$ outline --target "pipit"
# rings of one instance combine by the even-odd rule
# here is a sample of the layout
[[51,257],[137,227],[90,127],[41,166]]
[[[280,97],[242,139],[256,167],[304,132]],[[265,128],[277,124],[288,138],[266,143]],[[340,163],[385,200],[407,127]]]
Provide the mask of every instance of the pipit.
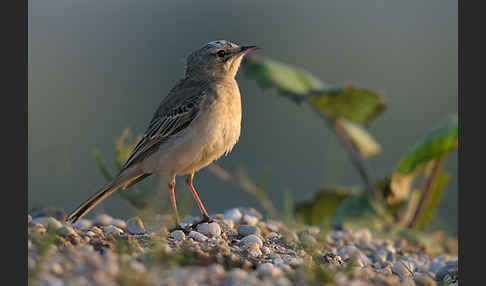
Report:
[[193,185],[193,180],[195,172],[208,165],[223,155],[230,152],[239,139],[242,116],[240,92],[235,78],[242,59],[246,54],[260,48],[256,46],[240,46],[225,40],[220,40],[208,43],[192,53],[186,58],[185,75],[170,91],[160,104],[143,136],[134,148],[115,179],[101,189],[82,204],[67,217],[73,224],[111,194],[120,188],[128,188],[155,173],[167,173],[169,179],[168,184],[171,202],[177,226],[180,226],[174,191],[176,175],[181,174],[186,176],[186,183],[193,195],[205,221],[211,220]]

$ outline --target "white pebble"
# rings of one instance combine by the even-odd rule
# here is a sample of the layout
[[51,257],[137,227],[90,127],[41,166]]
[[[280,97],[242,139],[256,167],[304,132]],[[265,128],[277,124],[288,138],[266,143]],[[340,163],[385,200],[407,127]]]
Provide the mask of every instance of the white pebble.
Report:
[[204,235],[201,233],[194,231],[190,231],[189,235],[187,236],[190,238],[194,239],[195,241],[202,242],[207,240],[208,238]]
[[113,219],[112,217],[106,214],[103,214],[99,215],[94,219],[93,224],[96,225],[105,226],[110,225]]
[[125,221],[120,219],[113,219],[111,222],[111,224],[117,227],[122,229],[126,229],[127,225]]
[[124,231],[121,229],[117,227],[112,225],[108,225],[108,226],[103,227],[103,230],[108,234],[122,234]]
[[263,243],[261,239],[257,236],[252,234],[253,235],[249,235],[241,239],[240,243],[247,247],[251,245],[251,244],[255,244],[259,246],[257,247],[262,247],[263,245]]
[[243,216],[242,223],[243,223],[250,226],[256,226],[254,225],[258,224],[259,220],[257,217],[246,214]]
[[88,229],[92,226],[92,222],[90,220],[84,219],[80,219],[73,224],[71,225],[75,228],[83,230]]
[[238,224],[240,221],[242,217],[242,214],[239,209],[234,208],[234,209],[227,210],[224,214],[222,219],[225,220],[231,220],[235,223]]
[[209,237],[216,237],[220,236],[221,232],[221,229],[218,223],[212,222],[214,223],[203,223],[198,225],[197,227],[197,231]]
[[179,230],[176,230],[171,233],[170,232],[170,237],[175,239],[176,240],[180,241],[185,239],[185,235],[183,231]]

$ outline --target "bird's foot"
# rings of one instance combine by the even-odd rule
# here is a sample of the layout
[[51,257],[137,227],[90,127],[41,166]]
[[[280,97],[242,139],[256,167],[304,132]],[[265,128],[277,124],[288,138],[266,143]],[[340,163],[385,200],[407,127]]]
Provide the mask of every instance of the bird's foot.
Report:
[[215,221],[209,217],[206,217],[204,218],[200,221],[190,225],[187,229],[190,231],[192,230],[196,230],[198,225],[199,225],[203,223],[211,223]]
[[176,224],[176,226],[168,231],[172,232],[178,230],[179,230],[183,231],[186,235],[191,231],[195,231],[197,228],[197,226],[203,223],[211,223],[215,221],[209,217],[206,217],[201,220],[201,221],[188,225],[185,227],[181,226],[180,224]]

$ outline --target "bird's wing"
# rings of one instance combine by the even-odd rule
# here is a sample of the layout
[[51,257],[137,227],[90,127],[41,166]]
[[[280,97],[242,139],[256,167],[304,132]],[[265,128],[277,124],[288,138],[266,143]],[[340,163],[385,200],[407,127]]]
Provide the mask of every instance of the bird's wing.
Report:
[[200,109],[200,104],[204,95],[204,87],[199,84],[185,80],[183,80],[174,87],[164,99],[155,113],[151,121],[149,126],[141,139],[132,151],[129,157],[122,167],[124,169],[137,162],[141,161],[156,151],[160,145],[168,138],[177,134],[184,129],[198,116]]

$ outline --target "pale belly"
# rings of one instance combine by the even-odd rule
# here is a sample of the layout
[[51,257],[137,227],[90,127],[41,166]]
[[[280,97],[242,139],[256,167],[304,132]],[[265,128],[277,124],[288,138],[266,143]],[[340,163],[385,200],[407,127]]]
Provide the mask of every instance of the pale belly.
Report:
[[189,174],[195,172],[208,165],[226,153],[230,152],[239,139],[241,126],[241,102],[239,94],[233,98],[213,104],[203,111],[180,136],[172,139],[170,143],[161,145],[158,154],[144,164],[146,169],[158,172],[166,172],[170,174]]

